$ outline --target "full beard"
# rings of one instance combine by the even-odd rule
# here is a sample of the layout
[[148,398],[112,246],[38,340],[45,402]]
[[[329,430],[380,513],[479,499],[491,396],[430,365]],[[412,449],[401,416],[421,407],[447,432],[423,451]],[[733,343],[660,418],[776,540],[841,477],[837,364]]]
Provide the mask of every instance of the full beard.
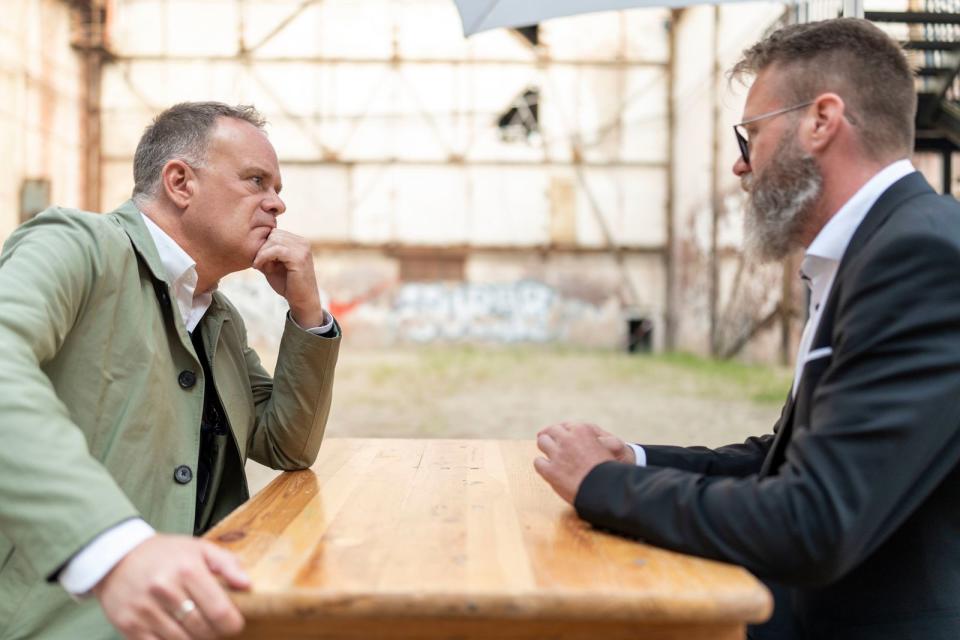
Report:
[[777,149],[770,163],[758,177],[751,172],[743,178],[742,183],[748,194],[745,219],[745,241],[747,253],[765,262],[782,260],[799,244],[803,231],[810,223],[823,188],[823,177],[813,157],[803,152],[796,140],[795,130],[786,134]]

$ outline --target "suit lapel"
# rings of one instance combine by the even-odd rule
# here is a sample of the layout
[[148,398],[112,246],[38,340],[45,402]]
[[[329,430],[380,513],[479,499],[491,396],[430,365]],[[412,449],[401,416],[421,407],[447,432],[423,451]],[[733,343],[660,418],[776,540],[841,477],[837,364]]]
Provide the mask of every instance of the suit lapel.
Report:
[[[843,278],[847,267],[880,228],[905,201],[916,196],[934,192],[920,172],[914,172],[905,176],[893,184],[879,197],[855,232],[841,260],[809,351],[831,346],[836,305],[843,287]],[[820,379],[809,379],[806,364],[797,385],[796,393],[789,396],[780,421],[780,427],[760,471],[761,478],[776,470],[784,460],[786,448],[790,442],[797,403],[808,394],[802,392],[806,386],[817,383]]]
[[913,172],[903,177],[888,188],[877,200],[855,232],[842,258],[829,295],[825,305],[821,321],[811,345],[811,350],[831,346],[831,338],[833,331],[833,323],[837,302],[843,287],[843,279],[848,267],[868,242],[897,209],[908,199],[921,195],[935,193],[920,172]]

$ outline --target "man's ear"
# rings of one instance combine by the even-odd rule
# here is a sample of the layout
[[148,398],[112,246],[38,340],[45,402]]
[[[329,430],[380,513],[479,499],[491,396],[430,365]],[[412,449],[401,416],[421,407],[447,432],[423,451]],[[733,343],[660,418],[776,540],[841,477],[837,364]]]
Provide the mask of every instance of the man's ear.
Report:
[[805,129],[808,150],[814,153],[821,152],[829,146],[836,137],[843,123],[846,106],[842,98],[834,93],[824,93],[817,97],[813,105],[813,119]]
[[161,172],[161,178],[163,189],[167,196],[178,208],[183,209],[187,207],[191,198],[195,195],[197,184],[196,175],[191,167],[180,159],[172,159],[165,164]]

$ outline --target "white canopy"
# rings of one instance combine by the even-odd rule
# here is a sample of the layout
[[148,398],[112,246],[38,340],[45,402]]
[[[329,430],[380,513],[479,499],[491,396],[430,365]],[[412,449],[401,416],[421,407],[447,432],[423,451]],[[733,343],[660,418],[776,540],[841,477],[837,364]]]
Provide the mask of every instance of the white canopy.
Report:
[[736,1],[743,0],[454,0],[461,17],[465,36],[491,29],[502,27],[516,27],[534,25],[546,19],[583,13],[646,7],[669,7],[673,8],[701,4]]

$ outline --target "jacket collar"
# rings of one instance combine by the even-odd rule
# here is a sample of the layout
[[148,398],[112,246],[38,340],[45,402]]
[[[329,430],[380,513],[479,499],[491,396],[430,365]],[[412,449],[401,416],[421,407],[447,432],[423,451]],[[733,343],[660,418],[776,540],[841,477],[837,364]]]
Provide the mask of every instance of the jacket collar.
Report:
[[114,216],[121,227],[129,237],[135,250],[149,270],[154,279],[170,284],[166,271],[156,246],[143,220],[139,209],[132,200],[128,200],[108,215]]
[[914,171],[901,178],[891,185],[877,200],[855,232],[844,254],[840,265],[837,280],[844,268],[878,230],[900,206],[906,200],[923,194],[935,194],[935,192],[920,172]]
[[909,199],[922,195],[936,193],[920,172],[914,171],[899,179],[880,195],[856,230],[847,247],[839,264],[828,299],[826,300],[821,322],[811,345],[812,349],[829,346],[829,338],[832,334],[833,317],[835,308],[843,286],[843,278],[848,267],[873,236],[893,214]]
[[908,199],[925,194],[936,194],[921,173],[913,171],[892,184],[878,197],[857,228],[849,242],[837,268],[833,283],[821,317],[822,319],[811,344],[811,349],[829,346],[832,329],[834,311],[841,291],[844,274],[848,267],[872,237],[901,205]]
[[[128,200],[108,214],[114,217],[130,239],[135,250],[149,270],[153,279],[166,284],[169,288],[172,284],[169,279],[168,273],[153,239],[144,221],[140,210],[132,200]],[[222,293],[214,290],[211,305],[204,317],[225,312],[228,306]]]

